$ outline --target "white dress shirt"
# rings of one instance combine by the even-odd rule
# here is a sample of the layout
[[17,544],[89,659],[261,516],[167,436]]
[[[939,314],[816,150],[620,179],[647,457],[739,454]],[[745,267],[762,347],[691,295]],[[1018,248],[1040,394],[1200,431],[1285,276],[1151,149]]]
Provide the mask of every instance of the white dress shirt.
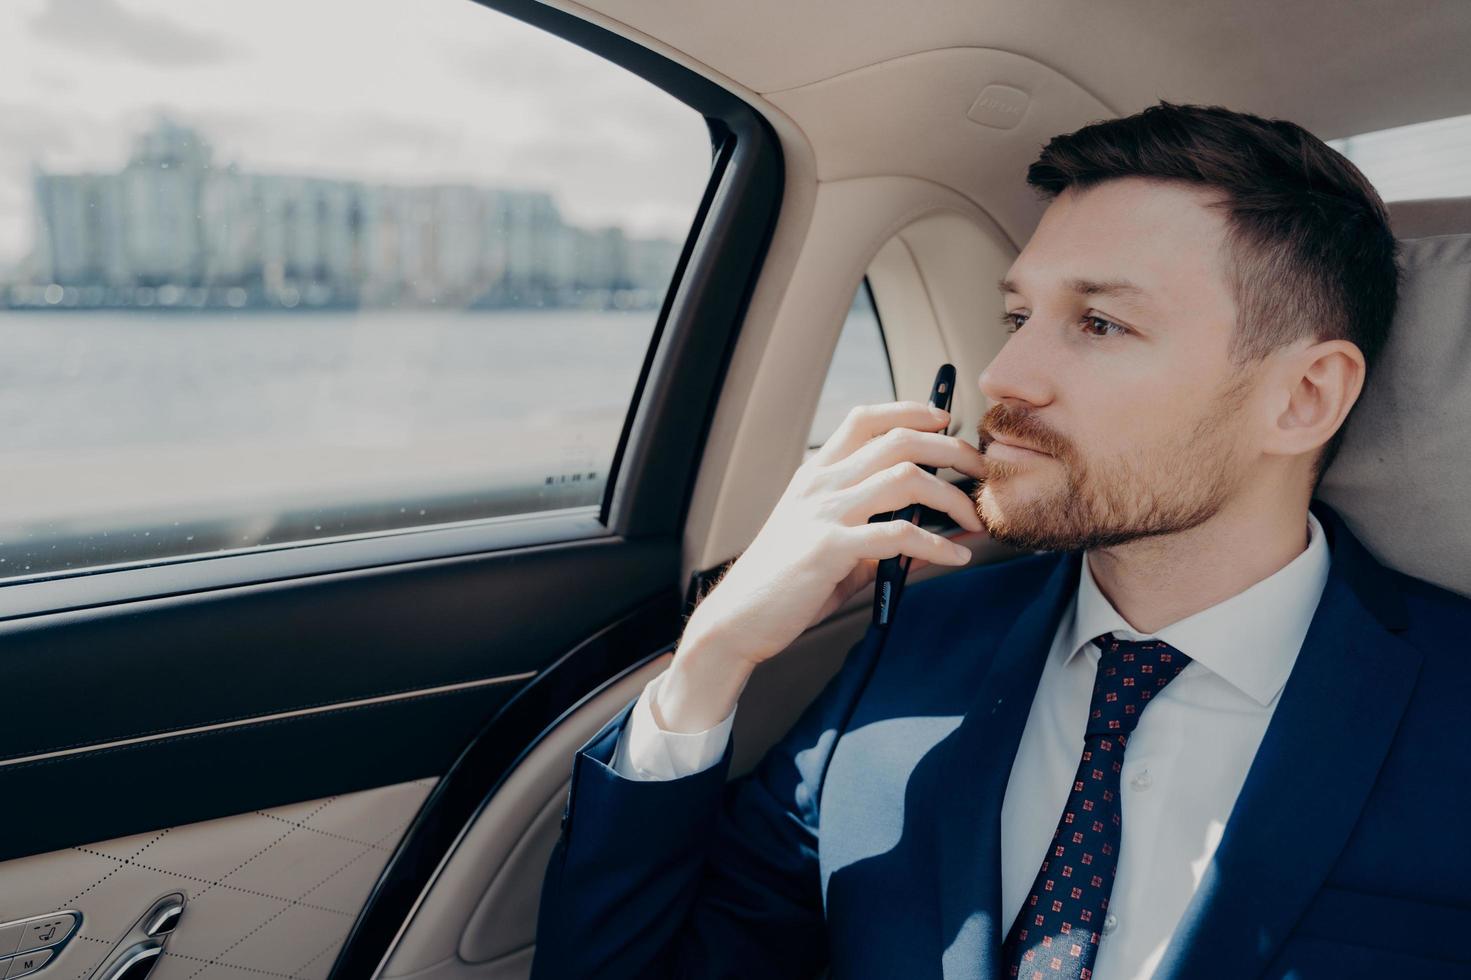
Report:
[[[1127,746],[1122,774],[1122,834],[1118,867],[1093,974],[1094,980],[1146,980],[1151,977],[1214,852],[1313,617],[1329,571],[1330,556],[1320,521],[1308,512],[1309,545],[1283,568],[1231,597],[1148,635],[1133,630],[1098,588],[1087,560],[1082,561],[1078,586],[1057,627],[1009,777],[1001,813],[1002,935],[1018,914],[1050,844],[1079,764],[1100,649],[1091,640],[1108,631],[1125,640],[1160,639],[1193,659],[1146,707]],[[651,680],[641,694],[615,752],[614,770],[631,779],[673,779],[713,765],[723,754],[735,711],[707,731],[684,735],[659,728],[648,706],[667,670]]]

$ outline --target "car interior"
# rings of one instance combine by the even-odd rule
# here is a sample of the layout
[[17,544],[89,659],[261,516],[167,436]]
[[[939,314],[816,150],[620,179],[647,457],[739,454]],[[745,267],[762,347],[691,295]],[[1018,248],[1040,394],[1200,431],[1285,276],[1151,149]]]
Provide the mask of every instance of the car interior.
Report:
[[[487,16],[512,16],[639,75],[702,112],[711,133],[711,176],[676,268],[619,442],[617,462],[597,507],[222,557],[151,563],[107,572],[0,583],[0,687],[11,695],[0,737],[0,790],[7,832],[0,844],[0,951],[13,976],[449,980],[510,980],[530,974],[542,877],[564,815],[574,753],[669,663],[690,603],[753,538],[805,455],[823,384],[855,293],[871,294],[897,398],[923,401],[940,362],[958,369],[951,433],[973,443],[985,404],[974,380],[1005,341],[995,289],[1046,209],[1023,182],[1027,166],[1051,136],[1166,100],[1213,104],[1293,121],[1328,141],[1471,113],[1471,7],[1436,2],[1090,5],[811,3],[482,0]],[[1471,189],[1386,199],[1407,270],[1393,334],[1319,491],[1384,564],[1471,596],[1465,469],[1471,436]],[[740,700],[731,779],[747,774],[832,676],[869,623],[868,589],[757,671]],[[965,542],[983,564],[1019,554],[927,510],[926,525]],[[910,582],[951,571],[926,565]]]

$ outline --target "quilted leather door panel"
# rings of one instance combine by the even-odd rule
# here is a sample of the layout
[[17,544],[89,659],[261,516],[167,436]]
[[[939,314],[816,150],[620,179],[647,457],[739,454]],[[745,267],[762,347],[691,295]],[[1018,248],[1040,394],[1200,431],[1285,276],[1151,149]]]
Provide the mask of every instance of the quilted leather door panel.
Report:
[[149,980],[323,980],[384,865],[438,779],[427,778],[63,849],[0,863],[0,922],[62,909],[75,909],[83,915],[79,931],[50,963],[32,976],[49,980],[86,980],[139,915],[159,896],[178,890],[187,896],[184,914]]

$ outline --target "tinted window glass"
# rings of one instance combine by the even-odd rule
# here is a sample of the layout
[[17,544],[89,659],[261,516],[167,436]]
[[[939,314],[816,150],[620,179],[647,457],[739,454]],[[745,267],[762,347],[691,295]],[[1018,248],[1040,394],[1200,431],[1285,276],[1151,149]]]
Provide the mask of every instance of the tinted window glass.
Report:
[[597,505],[647,347],[710,168],[710,134],[701,115],[645,81],[571,44],[467,0],[178,3],[140,0],[124,4],[17,3],[0,8],[0,33],[14,40],[0,66],[7,107],[0,128],[0,441],[6,480],[0,519],[0,579]]
[[1392,201],[1442,197],[1471,196],[1471,115],[1461,116],[1374,132],[1326,142],[1351,160],[1375,186],[1385,201]]
[[855,405],[894,401],[896,396],[880,322],[865,278],[855,293],[832,358],[808,438],[809,450],[820,447]]

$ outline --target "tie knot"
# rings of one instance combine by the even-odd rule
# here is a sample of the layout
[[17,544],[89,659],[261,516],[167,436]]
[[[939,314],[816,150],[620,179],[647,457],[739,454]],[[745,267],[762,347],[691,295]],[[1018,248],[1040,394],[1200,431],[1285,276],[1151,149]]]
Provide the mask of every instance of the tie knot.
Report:
[[1117,638],[1111,633],[1105,633],[1095,639],[1101,651],[1096,676],[1086,735],[1105,734],[1127,735],[1133,731],[1151,698],[1155,696],[1191,662],[1190,657],[1161,640],[1126,641]]

